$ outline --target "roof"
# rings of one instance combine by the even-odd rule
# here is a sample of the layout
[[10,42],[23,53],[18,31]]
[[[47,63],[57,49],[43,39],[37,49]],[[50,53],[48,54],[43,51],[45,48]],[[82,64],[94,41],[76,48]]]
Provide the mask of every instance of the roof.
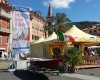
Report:
[[31,45],[34,44],[43,42],[43,40],[46,40],[42,37],[40,38],[36,41],[35,42],[31,42]]
[[98,36],[91,35],[87,33],[86,33],[79,29],[74,25],[73,24],[72,29],[71,27],[68,31],[63,34],[68,35],[69,35],[73,37],[75,40],[76,41],[81,41],[79,42],[86,41],[84,42],[91,41],[95,41],[96,42],[99,38],[96,37]]
[[48,38],[43,41],[45,44],[47,42],[51,42],[57,40],[57,35],[54,31]]

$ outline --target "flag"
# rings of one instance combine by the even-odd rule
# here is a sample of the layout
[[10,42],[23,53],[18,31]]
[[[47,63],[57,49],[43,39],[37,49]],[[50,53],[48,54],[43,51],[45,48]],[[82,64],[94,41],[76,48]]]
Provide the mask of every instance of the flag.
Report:
[[12,38],[12,47],[13,51],[12,49],[13,53],[14,54],[25,54],[29,52],[30,44],[29,36],[30,34],[30,29],[29,25],[30,19],[30,8],[28,7],[26,7],[14,5],[13,8],[13,21],[12,19],[13,23],[13,27]]
[[75,39],[70,35],[68,35],[59,31],[58,32],[58,37],[60,41],[66,41],[71,42],[75,42]]

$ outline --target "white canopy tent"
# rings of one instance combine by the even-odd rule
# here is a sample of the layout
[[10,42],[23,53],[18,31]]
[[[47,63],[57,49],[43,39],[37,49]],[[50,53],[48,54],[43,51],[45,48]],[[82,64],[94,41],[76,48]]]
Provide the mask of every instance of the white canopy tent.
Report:
[[46,40],[42,37],[40,38],[36,41],[35,42],[31,42],[31,56],[34,57],[39,58],[43,57],[43,44],[40,43],[44,41],[42,40]]
[[48,38],[43,41],[44,45],[45,44],[51,43],[57,40],[57,36],[55,32],[53,32]]
[[[50,54],[49,47],[47,44],[43,44],[45,40],[46,42],[47,40],[47,42],[52,39],[54,39],[52,37],[55,37],[52,35],[56,35],[54,34],[53,34],[46,39],[42,38],[42,37],[38,40],[34,42],[31,43],[31,51],[32,57],[39,58],[52,58],[52,55]],[[50,38],[50,37],[51,37],[51,38]]]
[[42,41],[46,40],[42,37],[40,38],[36,41],[35,42],[31,42],[31,46],[33,44],[44,42]]
[[75,42],[96,42],[100,41],[100,38],[99,40],[98,36],[91,35],[87,33],[86,33],[79,29],[74,25],[73,24],[72,28],[71,28],[66,32],[63,34],[68,35],[69,35],[73,37],[75,40]]

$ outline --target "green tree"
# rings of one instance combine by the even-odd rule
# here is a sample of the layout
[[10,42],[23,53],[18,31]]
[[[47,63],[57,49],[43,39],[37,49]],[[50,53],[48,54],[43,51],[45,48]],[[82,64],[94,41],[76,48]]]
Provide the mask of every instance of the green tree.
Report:
[[65,32],[66,26],[65,24],[69,22],[71,22],[71,21],[68,17],[67,19],[67,15],[64,13],[57,12],[55,16],[53,16],[54,26],[54,28],[53,26],[55,33],[57,30],[61,30],[59,31]]
[[51,26],[47,24],[46,23],[43,27],[44,29],[45,37],[48,37],[46,36],[48,32],[49,35],[49,33],[51,29],[50,30]]
[[69,47],[69,48],[65,50],[63,57],[64,57],[66,66],[68,66],[71,73],[72,72],[76,72],[76,66],[82,64],[83,63],[82,56],[82,51],[81,51],[77,48],[73,47]]

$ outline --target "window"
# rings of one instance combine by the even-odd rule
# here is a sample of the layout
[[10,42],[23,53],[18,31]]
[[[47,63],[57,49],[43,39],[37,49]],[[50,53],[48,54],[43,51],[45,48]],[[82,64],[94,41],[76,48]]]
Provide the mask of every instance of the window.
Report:
[[96,30],[94,30],[93,33],[96,34]]
[[0,44],[2,44],[2,37],[0,35]]
[[38,40],[39,38],[39,36],[35,36],[35,40]]
[[2,24],[0,24],[0,31],[2,27]]
[[10,21],[11,20],[7,19],[7,23],[10,23]]
[[37,40],[37,36],[35,36],[35,40]]
[[10,11],[8,10],[5,11],[8,13],[10,13]]
[[98,28],[98,31],[100,31],[100,28]]
[[39,36],[37,36],[37,41],[39,38]]
[[0,12],[2,10],[1,6],[0,8]]
[[9,39],[10,38],[6,37],[6,43],[8,43]]
[[2,17],[0,17],[0,22],[2,19]]
[[96,30],[93,31],[96,32]]
[[6,29],[10,29],[9,25],[8,27],[7,25]]
[[89,34],[92,34],[92,31],[90,29]]
[[32,29],[34,29],[34,24],[32,24]]
[[33,35],[32,35],[32,39],[33,41],[35,36]]

